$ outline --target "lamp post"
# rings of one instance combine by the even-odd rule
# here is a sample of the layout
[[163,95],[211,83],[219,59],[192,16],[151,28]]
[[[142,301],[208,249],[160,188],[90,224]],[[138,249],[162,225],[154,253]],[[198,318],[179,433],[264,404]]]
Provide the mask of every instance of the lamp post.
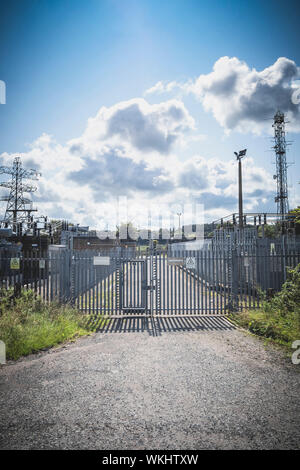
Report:
[[233,152],[236,156],[238,163],[238,190],[239,210],[239,228],[242,229],[243,227],[243,207],[242,186],[242,167],[241,160],[246,154],[247,149],[245,149],[238,152]]
[[180,212],[177,213],[179,220],[179,231],[180,229],[180,220],[182,213]]

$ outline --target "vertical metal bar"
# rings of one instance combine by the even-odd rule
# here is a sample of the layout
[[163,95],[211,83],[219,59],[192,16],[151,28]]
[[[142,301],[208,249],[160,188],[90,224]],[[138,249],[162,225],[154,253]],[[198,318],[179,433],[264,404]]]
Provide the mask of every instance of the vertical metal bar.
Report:
[[[125,282],[126,284],[125,277],[125,263],[123,258],[122,257],[121,266],[121,279],[122,285],[121,289],[122,301],[122,310],[125,306],[125,289],[126,287]],[[122,312],[123,314],[123,309]]]
[[58,287],[59,289],[58,283],[59,279],[58,260],[58,252],[56,252],[55,255],[55,299],[57,302],[58,298]]
[[138,308],[142,307],[140,300],[141,294],[142,281],[140,273],[141,264],[140,261],[137,261],[136,264],[136,272],[135,276],[136,280],[136,304]]
[[177,312],[177,270],[179,269],[177,265],[175,263],[174,270],[174,285],[173,289],[174,305],[174,314],[178,313]]
[[[180,269],[181,284],[182,290],[182,312],[185,316],[186,312],[187,314],[186,303],[185,287],[186,277],[184,267],[183,265]],[[184,266],[185,259],[185,255],[186,254],[182,253],[183,260],[183,264]]]
[[212,309],[212,313],[215,314],[216,312],[216,287],[215,289],[216,283],[215,262],[214,255],[214,254],[212,250],[210,251],[211,263],[211,274],[212,278],[211,289],[212,300],[213,302]]
[[[192,315],[193,311],[193,294],[192,296],[193,282],[192,272],[191,268],[188,268],[187,272],[188,272],[189,293],[189,314]],[[192,257],[192,253],[189,249],[188,256],[191,257]]]
[[47,256],[45,274],[45,287],[44,285],[45,293],[45,299],[48,303],[49,301],[49,285],[51,274],[51,267],[50,254],[48,251]]
[[54,256],[54,252],[51,252],[51,270],[49,290],[49,301],[51,302],[53,299],[53,293],[54,277],[55,265]]
[[135,259],[133,267],[133,274],[134,292],[134,300],[133,298],[134,306],[137,307],[138,307],[137,300],[139,285],[137,281],[137,275],[136,277],[137,271],[137,263]]
[[171,305],[171,315],[173,315],[173,268],[174,270],[173,264],[171,264],[170,269],[170,289],[171,293],[170,291],[171,299],[170,297]]
[[81,281],[80,292],[81,311],[83,311],[84,307],[84,285],[85,277],[84,262],[84,258],[83,251],[80,251],[79,254],[79,264],[78,268],[80,272]]
[[104,266],[102,266],[98,268],[99,270],[99,275],[100,293],[99,301],[100,303],[100,313],[101,315],[105,314],[104,307],[104,303],[103,286],[103,274]]
[[207,307],[208,299],[208,295],[209,291],[208,287],[209,285],[208,272],[208,258],[206,250],[205,253],[204,263],[205,275],[205,311],[206,315],[208,312],[208,305]]
[[182,313],[181,308],[181,277],[181,271],[180,266],[177,267],[178,273],[178,313],[180,314]]
[[86,252],[86,259],[87,277],[87,301],[88,313],[91,314],[91,274],[90,257],[90,253]]
[[160,282],[159,277],[159,269],[160,255],[160,251],[158,250],[156,250],[156,281],[155,285],[156,297],[156,301],[155,310],[156,314],[159,314],[160,294],[160,290],[159,285]]
[[169,287],[170,281],[170,265],[168,259],[169,254],[167,255],[166,266],[166,299],[167,307],[166,312],[168,316],[170,313],[170,285]]
[[221,275],[221,265],[219,255],[219,253],[215,252],[216,266],[216,273],[217,293],[217,313],[222,313],[223,309],[223,299],[221,289],[222,284]]
[[164,314],[165,314],[166,310],[166,279],[165,275],[166,269],[166,264],[167,254],[165,251],[162,256],[162,272],[161,276],[162,276],[160,283],[161,281],[161,289],[160,293],[161,297],[161,313]]
[[82,312],[83,306],[83,274],[84,276],[83,266],[82,251],[79,251],[78,254],[77,266],[79,278],[79,284],[78,295],[79,299],[80,309]]
[[82,253],[83,252],[79,251],[77,257],[77,268],[79,281],[78,292],[78,303],[82,312],[83,308],[83,264]]
[[115,312],[116,299],[115,294],[115,272],[116,274],[115,267],[116,267],[115,262],[115,258],[111,259],[111,263],[113,263],[111,269],[111,306],[111,310],[110,314],[114,314]]
[[107,271],[107,307],[108,309],[107,314],[110,315],[110,307],[111,303],[110,299],[111,293],[110,287],[111,283],[110,274],[110,268],[108,265],[106,269]]
[[192,268],[192,281],[193,287],[192,285],[193,297],[193,310],[192,312],[195,316],[196,312],[196,260],[195,251],[193,251],[193,256],[195,263],[195,268]]
[[94,265],[93,264],[93,254],[92,254],[90,262],[90,269],[92,280],[92,296],[91,294],[92,300],[92,312],[94,316],[95,314],[95,305],[96,301],[95,296],[95,285],[96,273],[96,269]]
[[200,279],[199,274],[200,276],[199,263],[200,259],[199,258],[201,252],[199,250],[197,253],[196,262],[197,270],[196,268],[197,282],[197,313],[200,314]]
[[108,267],[104,266],[104,302],[105,314],[107,314],[107,268]]
[[[195,316],[196,312],[196,268],[197,267],[193,268],[193,313]],[[193,251],[193,255],[195,262],[195,267],[196,265],[196,255],[195,251]]]
[[210,249],[209,254],[209,265],[208,263],[209,269],[209,311],[210,315],[213,309],[214,312],[214,293],[212,288],[213,284],[213,267],[212,265],[213,261],[212,256],[212,252]]
[[96,313],[98,316],[99,312],[99,270],[101,269],[100,265],[99,267],[94,267],[95,273],[95,278],[96,290],[95,294],[96,298]]
[[86,285],[87,281],[86,268],[86,260],[85,253],[86,252],[82,251],[82,295],[82,308],[85,312],[86,308]]
[[88,294],[87,290],[88,288],[88,275],[87,258],[87,254],[85,250],[84,253],[84,291],[84,311],[87,312],[88,300],[87,296]]

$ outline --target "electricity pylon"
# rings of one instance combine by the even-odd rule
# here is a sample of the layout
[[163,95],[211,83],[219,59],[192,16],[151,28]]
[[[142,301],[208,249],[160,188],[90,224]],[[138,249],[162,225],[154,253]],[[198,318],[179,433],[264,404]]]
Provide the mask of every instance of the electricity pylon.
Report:
[[23,183],[23,179],[37,180],[40,175],[36,170],[31,169],[27,170],[22,167],[22,163],[20,157],[15,157],[12,167],[0,166],[0,174],[6,174],[11,175],[11,181],[3,182],[0,183],[0,187],[4,187],[10,189],[9,195],[0,198],[1,201],[7,201],[7,205],[4,218],[1,222],[1,227],[10,227],[17,233],[19,224],[27,223],[28,228],[31,224],[31,213],[38,210],[32,208],[32,201],[24,196],[24,193],[30,193],[36,191],[36,187],[32,185]]

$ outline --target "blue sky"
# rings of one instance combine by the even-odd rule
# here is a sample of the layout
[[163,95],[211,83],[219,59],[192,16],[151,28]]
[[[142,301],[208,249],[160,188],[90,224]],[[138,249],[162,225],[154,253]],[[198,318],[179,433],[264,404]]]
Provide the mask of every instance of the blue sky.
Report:
[[[152,105],[175,99],[183,102],[194,122],[193,138],[199,134],[206,136],[201,140],[194,139],[176,151],[177,162],[183,163],[197,155],[207,160],[214,159],[229,162],[235,150],[246,147],[254,163],[268,172],[273,172],[270,136],[266,127],[260,129],[260,135],[235,128],[228,134],[210,109],[205,111],[203,103],[197,94],[173,88],[171,93],[144,93],[158,82],[185,84],[211,73],[214,65],[222,57],[235,58],[260,72],[273,64],[281,56],[300,65],[299,30],[299,10],[294,2],[260,1],[126,0],[29,0],[0,2],[0,79],[5,81],[7,90],[6,105],[0,105],[0,153],[16,154],[29,152],[32,144],[43,134],[51,135],[57,145],[66,146],[69,141],[83,135],[89,118],[94,117],[102,106],[110,108],[121,102],[142,98]],[[290,174],[294,203],[298,197],[297,178],[300,167],[297,161],[300,143],[298,127],[289,135],[293,142],[288,159],[296,162]],[[53,216],[59,212],[75,216],[70,207],[63,209],[63,200],[59,205],[56,200],[51,208]],[[275,210],[269,197],[266,209]],[[74,161],[74,169],[71,163],[69,170],[74,171],[80,163]],[[169,154],[167,168],[175,162]],[[149,158],[148,164],[159,159],[157,155]],[[33,159],[38,163],[39,155],[35,152]],[[85,164],[85,156],[81,155],[81,166]],[[44,210],[50,209],[50,200]],[[267,112],[265,119],[271,119]],[[86,217],[89,223],[95,223]]]

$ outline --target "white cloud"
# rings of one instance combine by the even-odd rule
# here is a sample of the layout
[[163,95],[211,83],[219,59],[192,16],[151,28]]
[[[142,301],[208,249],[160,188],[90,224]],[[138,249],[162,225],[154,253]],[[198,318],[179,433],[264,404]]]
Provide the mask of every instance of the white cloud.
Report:
[[[195,156],[183,162],[180,153],[180,143],[186,139],[187,134],[194,130],[194,120],[181,101],[171,100],[152,105],[141,99],[134,99],[108,108],[102,107],[95,117],[89,119],[85,130],[81,136],[63,145],[57,143],[51,135],[43,134],[30,145],[28,151],[20,154],[24,166],[28,168],[36,168],[42,173],[38,192],[33,195],[34,204],[38,206],[39,213],[54,218],[68,218],[75,222],[101,229],[114,226],[116,197],[129,197],[131,210],[146,226],[148,217],[147,204],[161,204],[163,208],[175,203],[182,204],[193,201],[205,204],[206,217],[218,217],[236,210],[237,203],[236,170],[235,162],[225,162],[216,158],[206,159],[200,156]],[[270,188],[275,184],[262,168],[257,168],[252,159],[248,158],[244,160],[245,176],[245,187],[251,187],[252,194],[245,194],[245,207],[250,210],[256,207],[261,201],[270,199],[270,193],[265,188]],[[11,165],[15,154],[3,153],[0,157],[1,165]]]
[[[189,188],[189,198],[193,199],[203,204],[207,214],[217,211],[220,215],[236,211],[237,207],[237,166],[235,161],[229,161],[225,162],[217,158],[206,159],[199,156],[195,156],[183,164],[178,173],[177,178],[177,186],[180,188]],[[272,207],[275,188],[273,178],[262,168],[257,166],[252,158],[248,157],[243,161],[243,180],[245,188],[251,188],[251,191],[244,191],[244,197],[245,209],[249,211],[253,210],[266,203]]]
[[[218,59],[215,63],[211,72],[207,74],[201,74],[196,80],[182,84],[178,83],[177,87],[186,92],[195,95],[202,103],[205,110],[211,112],[219,124],[227,131],[236,129],[242,132],[260,133],[264,129],[270,129],[270,120],[278,109],[285,112],[290,123],[288,129],[296,131],[300,129],[300,107],[292,98],[295,88],[295,82],[300,76],[300,69],[293,60],[283,57],[278,58],[274,64],[260,71],[250,67],[244,62],[235,57],[230,58],[226,56]],[[173,90],[176,86],[174,81],[167,84],[160,82],[147,92],[165,92]]]
[[140,98],[136,98],[128,101],[121,102],[109,108],[101,107],[95,118],[90,118],[85,131],[79,139],[74,139],[69,143],[73,151],[84,149],[90,151],[99,149],[99,145],[113,142],[115,146],[119,145],[126,146],[132,150],[145,153],[156,152],[160,154],[168,154],[176,142],[185,132],[194,128],[194,121],[182,102],[178,100],[171,100],[152,105]]
[[182,87],[175,81],[169,82],[165,82],[159,81],[152,87],[146,90],[144,94],[146,95],[155,94],[159,94],[171,92],[174,89]]
[[170,178],[165,173],[164,169],[158,167],[154,169],[149,168],[145,162],[136,162],[129,157],[124,155],[117,149],[107,149],[107,151],[98,154],[96,159],[85,155],[83,167],[79,170],[70,172],[68,178],[72,181],[84,186],[90,187],[93,192],[94,200],[99,201],[110,199],[112,194],[116,197],[123,195],[130,196],[135,193],[143,192],[150,195],[162,194],[173,189],[173,184]]

